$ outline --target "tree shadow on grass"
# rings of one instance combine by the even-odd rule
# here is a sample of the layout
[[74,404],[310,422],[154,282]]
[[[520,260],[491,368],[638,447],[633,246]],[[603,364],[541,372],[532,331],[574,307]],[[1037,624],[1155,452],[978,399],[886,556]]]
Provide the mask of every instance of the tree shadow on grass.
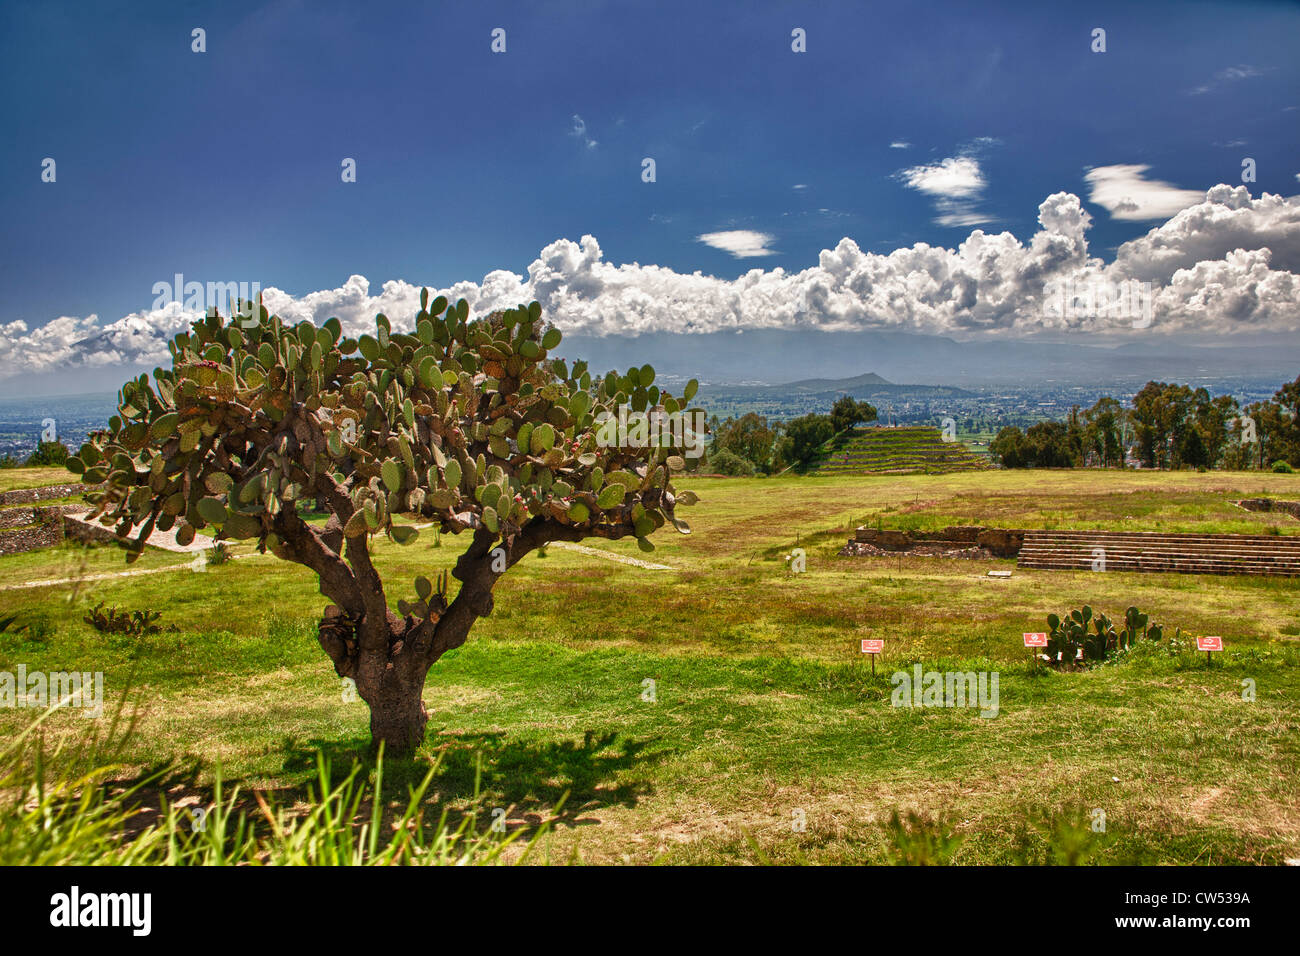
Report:
[[[526,841],[542,831],[602,824],[599,811],[614,807],[635,807],[643,796],[653,793],[649,771],[671,752],[655,738],[635,740],[616,731],[588,731],[580,739],[517,740],[502,732],[445,731],[429,738],[414,759],[385,759],[383,781],[384,833],[406,810],[411,790],[420,784],[436,762],[434,779],[423,799],[423,819],[431,825],[443,818],[453,833],[465,825],[471,833],[486,834],[498,821]],[[291,817],[302,818],[321,799],[320,761],[328,768],[326,791],[341,785],[356,767],[363,781],[372,774],[375,762],[361,736],[344,739],[285,740],[282,745],[284,784],[270,788],[248,779],[223,775],[222,802],[257,827],[264,827],[261,797],[273,808],[290,810]],[[169,806],[177,812],[176,822],[182,830],[200,830],[215,795],[211,777],[216,767],[203,758],[189,753],[116,775],[97,784],[127,811],[122,834],[129,840],[165,823]],[[354,824],[369,820],[372,804],[368,791],[357,806]]]
[[[414,759],[384,759],[384,788],[386,801],[403,802],[410,788],[420,784],[434,759],[441,762],[425,801],[437,815],[445,811],[453,828],[468,816],[475,816],[478,830],[493,822],[493,810],[503,809],[508,829],[534,829],[544,823],[572,827],[600,823],[591,813],[612,806],[633,807],[653,790],[646,773],[668,754],[665,749],[653,749],[656,739],[632,740],[615,731],[599,733],[588,730],[581,740],[532,741],[513,739],[504,732],[443,732],[429,737]],[[369,769],[374,763],[363,740],[357,739],[285,741],[284,774],[315,774],[319,753],[329,761],[332,783],[342,782],[358,759]]]
[[165,816],[167,805],[174,803],[183,808],[185,813],[192,813],[192,807],[203,805],[205,790],[199,782],[204,770],[203,761],[198,757],[188,756],[154,762],[133,773],[114,776],[99,783],[99,787],[107,798],[120,798],[129,812],[125,826],[125,833],[132,838],[148,827],[159,825]]

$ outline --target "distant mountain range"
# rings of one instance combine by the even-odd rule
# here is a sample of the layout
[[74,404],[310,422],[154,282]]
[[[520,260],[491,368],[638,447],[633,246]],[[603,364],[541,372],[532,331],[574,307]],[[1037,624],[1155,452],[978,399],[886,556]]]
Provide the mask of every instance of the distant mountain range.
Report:
[[964,342],[944,337],[877,331],[843,332],[754,330],[696,335],[653,333],[635,337],[567,336],[559,350],[567,357],[588,358],[594,372],[648,363],[670,381],[694,377],[712,384],[809,386],[807,382],[856,377],[865,366],[877,370],[880,381],[862,383],[879,385],[902,381],[970,386],[1094,385],[1100,388],[1155,379],[1209,386],[1243,379],[1279,385],[1300,375],[1300,335],[1252,344],[1235,337],[1216,344],[1190,344],[1155,335],[1117,347],[1079,342],[1064,343],[1025,339],[988,339]]

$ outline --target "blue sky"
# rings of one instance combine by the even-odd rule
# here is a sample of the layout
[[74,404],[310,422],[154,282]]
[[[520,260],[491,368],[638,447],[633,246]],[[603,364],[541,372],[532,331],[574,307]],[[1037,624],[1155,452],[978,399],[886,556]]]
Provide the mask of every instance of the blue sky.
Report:
[[[103,323],[151,306],[153,284],[179,273],[202,280],[249,280],[298,296],[341,286],[352,274],[442,287],[504,268],[521,275],[549,242],[594,235],[605,259],[733,279],[750,269],[805,270],[847,236],[865,252],[885,253],[920,242],[952,249],[977,228],[1030,240],[1043,199],[1061,190],[1078,195],[1093,218],[1088,249],[1103,258],[1168,218],[1123,219],[1090,198],[1087,167],[1147,166],[1142,178],[1192,192],[1239,181],[1244,156],[1258,163],[1251,191],[1295,195],[1300,167],[1300,8],[1280,3],[951,4],[572,2],[9,4],[0,11],[0,109],[7,132],[0,187],[6,225],[0,262],[0,325],[21,319],[31,330],[58,316],[98,316]],[[763,238],[718,239],[719,249],[698,237],[748,231]],[[340,182],[340,162],[357,161],[357,183]],[[807,53],[790,50],[794,27],[807,30]],[[1093,28],[1106,29],[1106,53],[1090,52]],[[206,29],[206,54],[190,51],[194,27]],[[641,182],[642,158],[655,158],[657,182]],[[45,156],[57,160],[57,182],[40,181]],[[506,29],[506,53],[489,50],[495,27]]]

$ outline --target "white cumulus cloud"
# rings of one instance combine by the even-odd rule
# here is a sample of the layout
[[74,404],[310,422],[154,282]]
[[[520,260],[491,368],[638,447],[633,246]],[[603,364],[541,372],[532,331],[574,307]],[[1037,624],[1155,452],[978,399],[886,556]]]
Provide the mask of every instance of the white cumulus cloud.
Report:
[[977,160],[968,156],[946,158],[935,164],[914,166],[899,172],[899,178],[910,187],[930,195],[954,199],[973,198],[985,187],[986,183]]
[[1203,192],[1180,188],[1166,182],[1147,179],[1145,175],[1150,166],[1137,164],[1121,164],[1088,169],[1083,179],[1091,185],[1090,201],[1103,207],[1116,219],[1141,221],[1168,218],[1179,211],[1200,201],[1204,196]]
[[[557,240],[544,247],[523,274],[501,269],[430,292],[467,300],[475,316],[537,299],[547,317],[568,334],[633,336],[649,332],[701,333],[755,329],[894,330],[959,338],[1011,336],[1044,331],[1114,335],[1274,333],[1300,333],[1300,196],[1250,195],[1244,186],[1217,185],[1146,234],[1121,245],[1110,263],[1090,253],[1087,236],[1093,220],[1077,195],[1057,192],[1038,205],[1038,229],[1025,241],[1009,232],[972,231],[953,248],[920,243],[884,254],[867,252],[847,236],[800,271],[752,268],[735,279],[680,272],[658,265],[608,262],[595,236]],[[7,357],[5,375],[66,374],[68,370],[109,365],[144,367],[168,363],[167,341],[201,315],[175,302],[102,325],[96,317],[58,317],[35,329],[20,320],[0,325],[0,348]],[[264,290],[264,304],[290,322],[338,317],[350,336],[374,328],[374,314],[384,312],[396,328],[410,330],[418,308],[419,285],[398,278],[374,288],[362,275],[353,275],[336,288],[295,295],[273,287]],[[1129,316],[1054,314],[1043,307],[1048,288],[1065,280],[1075,283],[1140,281],[1152,283],[1152,327],[1137,332]],[[770,234],[739,230],[698,237],[736,256],[769,252]]]
[[749,230],[732,230],[708,233],[697,236],[697,240],[714,248],[727,252],[737,258],[746,258],[766,256],[776,253],[767,247],[775,237],[771,234]]
[[946,158],[937,163],[918,165],[899,171],[894,177],[909,187],[934,198],[937,215],[934,221],[939,225],[951,227],[968,227],[993,222],[993,217],[976,209],[976,204],[987,183],[977,158],[965,152],[961,155]]

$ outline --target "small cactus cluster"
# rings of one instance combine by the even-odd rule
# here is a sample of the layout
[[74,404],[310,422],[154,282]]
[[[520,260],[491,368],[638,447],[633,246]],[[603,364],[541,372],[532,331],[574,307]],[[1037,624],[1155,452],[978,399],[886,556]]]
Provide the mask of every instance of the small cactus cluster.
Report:
[[1136,606],[1131,606],[1126,610],[1124,626],[1120,633],[1123,647],[1127,648],[1133,646],[1141,637],[1159,642],[1163,637],[1163,627],[1158,624],[1149,624],[1149,614],[1140,612]]
[[[105,613],[102,601],[83,617],[84,621],[102,633],[121,634],[132,636],[139,636],[159,633],[164,629],[157,622],[161,616],[161,612],[146,610],[124,611],[119,613],[116,607],[110,607]],[[170,629],[177,630],[173,624]]]
[[1161,625],[1148,626],[1149,616],[1131,605],[1126,611],[1124,626],[1117,631],[1112,621],[1104,614],[1094,615],[1093,609],[1086,605],[1079,609],[1071,611],[1063,618],[1055,614],[1048,614],[1049,635],[1047,653],[1052,663],[1071,667],[1078,660],[1082,650],[1082,659],[1091,663],[1103,663],[1112,652],[1130,649],[1138,639],[1143,637],[1158,641],[1164,636]]

